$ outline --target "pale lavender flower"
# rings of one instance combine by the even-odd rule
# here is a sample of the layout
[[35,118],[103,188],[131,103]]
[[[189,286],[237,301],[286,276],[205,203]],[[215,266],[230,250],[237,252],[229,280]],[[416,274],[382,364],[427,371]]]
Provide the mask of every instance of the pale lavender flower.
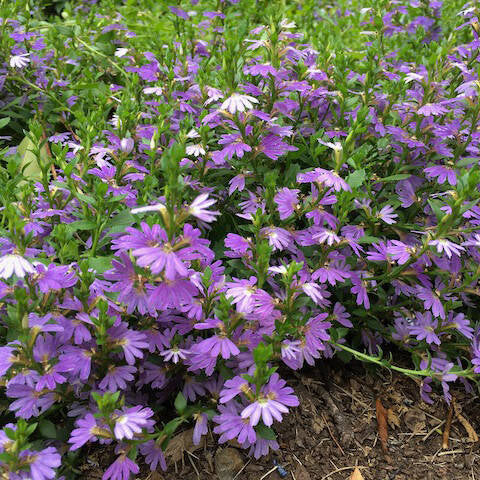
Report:
[[429,241],[429,245],[436,247],[438,253],[444,252],[449,259],[452,255],[461,256],[461,251],[465,251],[465,248],[457,244],[446,239],[440,239],[434,240]]
[[399,216],[397,214],[393,213],[394,211],[393,207],[389,205],[387,205],[381,209],[377,214],[376,216],[383,221],[388,224],[392,224],[397,223],[395,219]]
[[164,357],[164,361],[167,362],[171,360],[174,364],[178,363],[180,359],[183,360],[187,359],[186,355],[191,352],[187,351],[189,350],[179,348],[178,346],[175,346],[171,348],[162,352],[160,352],[160,355]]
[[330,246],[334,244],[335,243],[340,243],[341,239],[340,238],[333,230],[323,229],[318,233],[314,234],[313,237],[316,240],[321,244],[326,244]]
[[202,435],[206,435],[208,432],[208,419],[207,414],[203,413],[194,414],[195,423],[192,440],[194,445],[199,445]]
[[122,438],[132,439],[135,433],[140,433],[143,428],[153,427],[154,421],[148,419],[153,416],[153,411],[149,408],[144,408],[140,405],[130,408],[124,408],[122,411],[118,410],[115,411],[115,422],[114,431],[115,437],[119,440],[124,439]]
[[188,209],[189,214],[205,222],[209,223],[215,220],[216,216],[220,215],[220,212],[207,210],[210,206],[217,202],[215,200],[207,198],[209,194],[205,193],[198,196],[191,204]]
[[232,282],[227,282],[225,285],[227,289],[226,292],[226,296],[232,298],[232,303],[237,305],[237,311],[245,313],[250,313],[255,305],[255,299],[254,295],[256,291],[255,285],[257,281],[256,277],[251,276],[249,280],[243,279],[238,279],[234,277]]

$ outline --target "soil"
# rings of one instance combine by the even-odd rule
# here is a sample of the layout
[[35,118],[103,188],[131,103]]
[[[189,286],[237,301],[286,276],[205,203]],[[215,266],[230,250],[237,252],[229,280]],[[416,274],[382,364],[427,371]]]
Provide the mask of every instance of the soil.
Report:
[[[442,448],[443,433],[449,414],[449,407],[438,394],[431,394],[435,404],[429,405],[421,401],[418,386],[414,380],[400,375],[392,375],[387,371],[366,371],[363,365],[351,363],[347,366],[333,361],[324,363],[321,368],[306,370],[292,376],[292,371],[280,372],[299,396],[300,406],[292,410],[276,428],[280,450],[257,461],[232,445],[218,446],[210,433],[201,448],[191,446],[191,431],[179,435],[170,453],[176,461],[166,458],[170,469],[166,472],[150,472],[146,468],[137,476],[138,480],[277,480],[282,478],[296,480],[480,480],[480,443],[471,441],[476,432],[480,432],[480,403],[478,395],[465,394],[462,390],[452,390],[457,409],[453,413],[447,448]],[[113,459],[110,452],[94,450],[82,469],[87,480],[100,479],[105,468]],[[386,444],[383,449],[377,421],[378,402],[385,408],[388,423]]]

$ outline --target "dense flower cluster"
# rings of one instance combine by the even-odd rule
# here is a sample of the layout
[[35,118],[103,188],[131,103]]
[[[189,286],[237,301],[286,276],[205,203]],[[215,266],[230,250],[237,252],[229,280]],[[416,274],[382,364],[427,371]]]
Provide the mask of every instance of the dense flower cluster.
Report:
[[[299,401],[280,374],[335,355],[393,367],[381,352],[405,350],[412,356],[412,369],[394,368],[421,378],[421,399],[430,403],[434,385],[441,386],[445,401],[451,401],[450,384],[459,381],[470,392],[480,373],[480,326],[474,317],[480,293],[480,116],[478,58],[480,51],[478,6],[437,1],[373,2],[371,7],[350,11],[340,2],[329,10],[329,26],[320,26],[326,10],[315,0],[258,9],[254,0],[187,2],[170,8],[159,2],[155,16],[119,4],[117,12],[91,1],[64,7],[63,17],[37,28],[46,12],[21,10],[21,1],[1,9],[0,116],[10,135],[1,137],[0,304],[0,385],[9,402],[9,423],[0,433],[0,478],[41,480],[74,476],[75,453],[87,444],[108,444],[117,456],[102,479],[126,480],[139,471],[139,462],[166,469],[165,447],[185,422],[192,422],[195,445],[211,429],[220,443],[235,440],[257,458],[279,448],[273,428]],[[60,453],[62,437],[72,456],[63,464]],[[174,403],[175,414],[166,413],[162,405]],[[157,26],[142,28],[143,17]],[[332,27],[337,39],[327,38]]]

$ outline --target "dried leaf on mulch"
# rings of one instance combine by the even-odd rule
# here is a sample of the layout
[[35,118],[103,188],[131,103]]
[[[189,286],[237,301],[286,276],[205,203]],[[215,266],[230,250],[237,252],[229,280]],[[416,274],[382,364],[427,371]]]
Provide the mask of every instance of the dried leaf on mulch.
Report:
[[356,467],[352,473],[349,479],[350,480],[364,480],[364,478],[361,473],[358,467]]
[[387,415],[387,411],[383,405],[380,396],[376,400],[376,413],[377,419],[378,433],[380,440],[382,449],[385,454],[389,453],[388,452],[388,434]]
[[184,431],[173,437],[169,442],[166,448],[165,453],[166,457],[170,459],[174,462],[177,462],[181,460],[185,451],[193,452],[199,449],[204,447],[205,437],[202,436],[199,445],[194,445],[192,440],[193,434],[193,428]]

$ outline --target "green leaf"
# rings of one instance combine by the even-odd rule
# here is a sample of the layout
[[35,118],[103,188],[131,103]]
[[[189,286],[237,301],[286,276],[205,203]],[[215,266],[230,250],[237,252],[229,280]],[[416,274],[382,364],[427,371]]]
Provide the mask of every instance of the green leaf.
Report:
[[262,438],[268,440],[276,440],[276,435],[274,431],[269,427],[268,427],[262,423],[260,423],[256,426],[255,430],[258,435]]
[[[42,176],[42,172],[36,155],[34,154],[35,146],[30,137],[30,134],[27,134],[18,146],[17,151],[21,158],[20,168],[23,172],[23,174],[27,179],[37,181],[41,180]],[[48,153],[44,144],[40,151],[40,156],[42,160],[48,157]],[[19,185],[26,183],[22,181]]]
[[10,121],[10,117],[7,117],[0,119],[0,129],[6,126]]
[[39,422],[39,430],[42,436],[49,439],[56,439],[57,437],[57,433],[55,425],[51,421],[47,419],[44,419]]
[[371,244],[379,241],[380,240],[376,237],[365,235],[359,239],[358,242],[360,244]]
[[163,430],[163,433],[168,436],[172,435],[178,427],[182,424],[184,420],[180,417],[179,417],[172,420],[166,424]]
[[111,262],[113,257],[90,257],[88,260],[89,266],[98,273],[102,274],[103,273],[108,270],[112,268],[112,266]]
[[187,402],[184,396],[181,392],[179,392],[175,400],[174,404],[176,411],[180,414],[182,414],[185,410],[187,406]]
[[469,165],[477,165],[479,161],[478,158],[471,157],[467,157],[459,160],[456,164],[457,167],[465,167]]
[[390,182],[398,181],[407,179],[411,177],[411,174],[397,174],[389,176],[379,179],[378,181],[383,183]]
[[80,220],[67,224],[67,229],[72,233],[78,230],[91,230],[95,229],[96,225],[94,221],[90,220]]
[[125,209],[120,212],[114,217],[109,220],[106,224],[106,227],[110,229],[110,233],[115,233],[122,232],[126,227],[130,226],[135,223],[135,219],[129,210]]
[[352,173],[348,176],[346,180],[349,185],[353,189],[360,187],[364,182],[366,177],[366,173],[364,169],[360,169]]

